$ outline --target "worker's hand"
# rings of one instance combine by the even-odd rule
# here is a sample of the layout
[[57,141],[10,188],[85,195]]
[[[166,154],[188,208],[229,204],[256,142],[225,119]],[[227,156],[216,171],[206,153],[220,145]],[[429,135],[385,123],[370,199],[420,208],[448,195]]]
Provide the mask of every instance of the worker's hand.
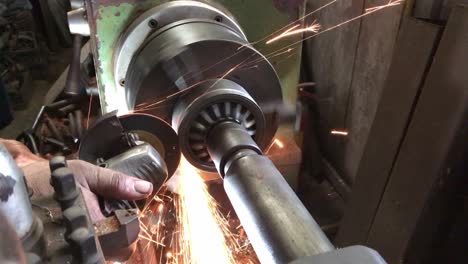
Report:
[[12,156],[16,163],[21,167],[26,166],[32,163],[43,160],[42,158],[34,154],[22,143],[18,141],[5,139],[0,138],[0,144],[3,144],[7,149]]
[[[152,193],[153,185],[149,182],[145,181],[114,171],[96,166],[86,162],[77,160],[71,160],[67,162],[69,168],[73,171],[77,185],[81,188],[86,203],[91,217],[94,222],[104,218],[101,212],[98,202],[96,194],[106,198],[125,200],[137,200],[146,198]],[[44,196],[53,193],[53,189],[50,183],[50,172],[48,160],[42,158],[34,154],[22,143],[14,140],[0,139],[0,143],[4,144],[17,163],[23,170],[27,181],[36,196]]]
[[[68,167],[73,171],[75,178],[77,184],[81,189],[91,217],[94,222],[104,219],[99,206],[97,195],[107,198],[126,200],[136,200],[143,199],[149,196],[152,192],[153,187],[151,183],[146,181],[142,180],[108,169],[102,168],[80,160],[68,160]],[[50,176],[49,164],[48,161],[40,161],[28,165],[23,168],[28,184],[33,189],[34,195],[41,196],[47,195],[53,192],[53,189],[49,182]]]

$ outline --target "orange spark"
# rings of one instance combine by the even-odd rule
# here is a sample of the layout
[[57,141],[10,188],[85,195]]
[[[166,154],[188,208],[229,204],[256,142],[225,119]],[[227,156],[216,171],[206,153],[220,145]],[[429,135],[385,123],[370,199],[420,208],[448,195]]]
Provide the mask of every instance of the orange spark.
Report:
[[310,36],[304,38],[291,44],[277,50],[267,55],[264,56],[267,58],[273,56],[279,52],[281,52],[287,49],[295,46],[307,40],[318,36],[324,33],[335,29],[367,16],[381,10],[391,7],[397,6],[403,3],[405,1],[403,0],[391,0],[388,4],[377,6],[379,8],[371,8],[367,10],[371,10],[362,14],[342,22],[328,28]]
[[300,17],[294,21],[293,21],[281,28],[273,32],[259,40],[246,44],[245,44],[238,48],[238,50],[239,50],[245,47],[245,46],[254,45],[262,41],[267,39],[272,36],[289,27],[295,24],[295,23],[304,21],[305,19],[313,14],[318,12],[327,7],[333,4],[339,0],[333,0],[329,2],[306,14],[301,17]]
[[345,130],[339,130],[333,129],[335,130],[331,130],[331,134],[335,135],[348,136],[349,132]]
[[276,138],[274,141],[274,142],[280,149],[284,148],[284,145],[282,141]]
[[164,207],[165,206],[161,203],[162,204],[159,204],[158,208],[158,212],[161,213],[163,211]]
[[145,240],[161,246],[165,246],[165,245],[150,238],[146,237],[142,235],[139,235],[140,240],[141,239],[144,239]]
[[311,25],[302,28],[300,24],[295,25],[285,31],[279,35],[267,41],[266,44],[270,44],[279,40],[290,36],[299,34],[307,32],[317,33],[320,29],[321,28],[320,24],[314,21]]
[[180,176],[180,180],[178,188],[178,208],[177,216],[180,227],[180,239],[182,252],[184,252],[184,260],[188,260],[183,263],[235,263],[235,261],[226,239],[225,233],[227,229],[223,226],[218,217],[217,206],[216,202],[210,195],[205,184],[197,171],[188,161],[183,158],[180,163],[178,172]]
[[381,5],[369,8],[366,8],[365,11],[366,13],[371,12],[377,11],[384,8],[393,6],[400,5],[405,0],[388,0],[390,1],[386,4]]

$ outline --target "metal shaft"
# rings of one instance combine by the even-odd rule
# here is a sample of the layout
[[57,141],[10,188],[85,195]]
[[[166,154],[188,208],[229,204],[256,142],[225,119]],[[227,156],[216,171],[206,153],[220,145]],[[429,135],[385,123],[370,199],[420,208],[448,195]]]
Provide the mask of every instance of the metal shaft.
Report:
[[213,128],[207,138],[208,150],[220,174],[224,176],[224,188],[259,258],[262,263],[287,263],[301,257],[314,255],[334,250],[333,246],[278,170],[268,158],[260,154],[259,149],[254,149],[255,143],[242,126],[232,122],[224,122]]

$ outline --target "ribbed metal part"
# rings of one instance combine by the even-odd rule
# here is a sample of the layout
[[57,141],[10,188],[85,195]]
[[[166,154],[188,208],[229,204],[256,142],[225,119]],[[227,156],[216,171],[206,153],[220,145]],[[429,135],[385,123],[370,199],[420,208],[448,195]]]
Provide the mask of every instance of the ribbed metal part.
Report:
[[209,131],[214,125],[224,121],[233,121],[243,126],[250,135],[255,138],[256,130],[256,121],[252,112],[246,107],[239,103],[226,101],[209,106],[199,113],[199,114],[193,121],[190,126],[189,133],[189,145],[192,151],[201,162],[212,162],[206,146],[206,138]]
[[173,126],[178,132],[181,149],[188,161],[200,169],[210,171],[216,171],[215,165],[211,159],[206,145],[210,132],[217,124],[228,121],[241,125],[258,145],[265,146],[270,139],[265,137],[266,127],[265,116],[260,107],[245,89],[236,82],[226,79],[213,79],[205,82],[199,86],[193,89],[181,98],[174,109],[173,122]]

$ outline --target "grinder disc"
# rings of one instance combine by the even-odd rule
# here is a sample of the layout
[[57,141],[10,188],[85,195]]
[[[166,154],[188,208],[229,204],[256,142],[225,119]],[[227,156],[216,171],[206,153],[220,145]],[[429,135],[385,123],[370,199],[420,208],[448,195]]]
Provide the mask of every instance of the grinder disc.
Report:
[[172,127],[168,123],[161,119],[148,114],[132,114],[118,117],[125,131],[129,132],[133,132],[138,135],[140,140],[144,141],[152,145],[160,154],[165,160],[168,170],[169,176],[173,175],[179,165],[181,154],[179,146],[178,136]]
[[80,159],[95,164],[99,158],[106,160],[123,152],[130,147],[122,142],[122,134],[132,132],[138,135],[140,141],[144,141],[153,146],[163,158],[167,166],[169,177],[173,175],[178,166],[181,156],[177,134],[168,123],[161,119],[148,114],[132,114],[116,117],[115,112],[102,116],[87,132],[81,142],[78,155]]

